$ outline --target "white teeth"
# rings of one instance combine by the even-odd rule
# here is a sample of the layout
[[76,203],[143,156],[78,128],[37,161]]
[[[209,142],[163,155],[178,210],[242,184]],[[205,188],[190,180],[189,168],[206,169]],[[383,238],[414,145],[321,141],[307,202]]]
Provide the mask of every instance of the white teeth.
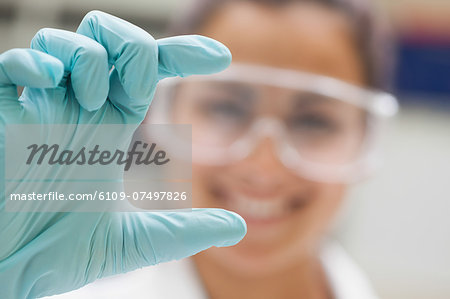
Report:
[[236,212],[242,213],[244,217],[247,216],[256,219],[264,220],[276,218],[282,216],[286,209],[284,208],[283,201],[278,199],[277,200],[273,199],[267,200],[255,199],[251,198],[241,195],[236,195],[233,202],[234,206],[233,207]]

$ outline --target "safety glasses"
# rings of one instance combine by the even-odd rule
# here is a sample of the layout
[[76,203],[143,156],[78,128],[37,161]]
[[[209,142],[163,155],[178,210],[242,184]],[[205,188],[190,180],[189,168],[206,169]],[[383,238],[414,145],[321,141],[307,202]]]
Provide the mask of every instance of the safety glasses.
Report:
[[[349,182],[357,180],[371,172],[378,164],[378,141],[385,120],[397,113],[398,107],[396,99],[390,94],[361,88],[333,78],[297,71],[253,65],[233,64],[223,72],[213,75],[166,79],[159,83],[155,98],[146,121],[154,123],[192,124],[192,159],[194,163],[210,165],[224,165],[237,162],[249,156],[267,138],[273,142],[275,151],[283,165],[300,176],[317,181],[326,182]],[[164,140],[164,136],[159,136],[159,140]],[[180,148],[179,156],[183,154]]]

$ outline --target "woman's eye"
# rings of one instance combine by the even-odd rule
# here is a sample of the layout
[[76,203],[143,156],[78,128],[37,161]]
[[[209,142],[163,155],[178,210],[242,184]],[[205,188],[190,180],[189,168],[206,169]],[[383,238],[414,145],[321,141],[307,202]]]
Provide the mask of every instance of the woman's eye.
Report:
[[219,103],[215,102],[217,103],[208,103],[204,110],[211,117],[229,118],[234,120],[245,119],[248,115],[248,114],[247,110],[240,106],[240,105],[228,102],[223,102]]
[[338,124],[334,121],[327,118],[323,116],[310,114],[312,115],[304,115],[298,116],[291,118],[288,122],[289,127],[295,131],[307,132],[314,133],[329,134],[337,132],[339,128]]

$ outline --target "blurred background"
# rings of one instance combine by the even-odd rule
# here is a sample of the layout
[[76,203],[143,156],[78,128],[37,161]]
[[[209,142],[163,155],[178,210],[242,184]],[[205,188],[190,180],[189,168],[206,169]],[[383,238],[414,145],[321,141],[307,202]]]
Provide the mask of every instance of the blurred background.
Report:
[[[380,8],[386,12],[392,21],[395,34],[398,57],[396,64],[395,92],[400,100],[403,109],[386,137],[385,165],[377,176],[355,187],[349,195],[349,199],[338,218],[333,233],[368,274],[381,297],[391,299],[431,299],[450,298],[450,0],[376,0]],[[64,1],[58,0],[0,0],[0,52],[15,47],[27,47],[37,30],[43,27],[52,27],[75,30],[85,13],[93,9],[102,10],[126,19],[146,29],[156,37],[162,36],[166,26],[175,9],[187,2],[180,0],[130,0],[126,1],[90,0]]]

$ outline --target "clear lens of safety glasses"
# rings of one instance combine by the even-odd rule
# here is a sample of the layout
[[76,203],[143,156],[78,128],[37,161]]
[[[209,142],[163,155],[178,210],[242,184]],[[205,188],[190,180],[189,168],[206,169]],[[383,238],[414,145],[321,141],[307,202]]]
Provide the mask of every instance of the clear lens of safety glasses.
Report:
[[[357,180],[371,172],[377,165],[377,142],[383,122],[387,118],[396,114],[398,107],[396,99],[390,94],[365,89],[331,78],[297,71],[250,65],[235,64],[219,74],[203,76],[193,76],[184,79],[176,78],[166,79],[159,83],[157,93],[146,121],[154,123],[176,123],[192,125],[192,162],[213,165],[222,165],[235,162],[245,158],[261,144],[262,139],[269,138],[273,140],[279,159],[285,166],[303,177],[322,182],[347,182]],[[179,147],[177,155],[183,155],[184,149]],[[158,136],[158,140],[164,140],[164,136]]]

